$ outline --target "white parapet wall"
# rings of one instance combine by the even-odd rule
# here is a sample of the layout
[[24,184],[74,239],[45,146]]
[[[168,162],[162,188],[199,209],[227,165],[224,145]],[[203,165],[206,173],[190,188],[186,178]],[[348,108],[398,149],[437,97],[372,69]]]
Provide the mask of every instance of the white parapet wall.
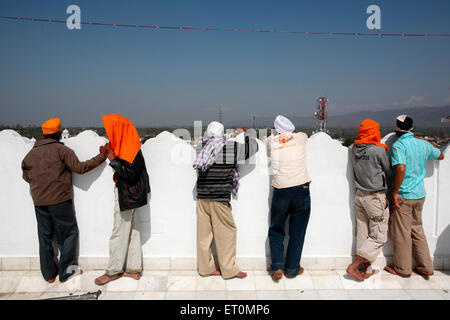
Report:
[[[196,173],[192,168],[195,152],[191,144],[168,132],[162,132],[157,137],[147,140],[142,148],[150,180],[151,192],[148,206],[138,209],[144,257],[144,267],[157,269],[176,268],[195,269],[196,245],[196,205],[195,196]],[[304,266],[319,269],[343,268],[355,252],[353,193],[353,175],[347,148],[323,132],[309,137],[307,148],[308,169],[311,177],[311,215],[304,246],[302,262]],[[0,269],[38,269],[38,245],[36,219],[28,184],[22,179],[21,162],[35,141],[23,137],[11,130],[2,130],[0,134]],[[242,164],[238,198],[232,200],[233,213],[237,228],[237,257],[243,268],[265,268],[270,263],[267,238],[271,195],[270,176],[265,144],[259,140],[259,152],[246,164]],[[73,174],[74,203],[80,232],[80,258],[89,268],[104,268],[109,253],[109,238],[113,227],[114,188],[112,168],[105,163],[85,175]],[[423,213],[423,223],[436,269],[448,269],[450,253],[450,156],[446,150],[445,161],[429,161],[425,181],[427,196]],[[65,144],[75,151],[80,160],[86,160],[97,154],[99,146],[108,141],[92,131],[85,131],[66,140]],[[389,242],[380,255],[380,263],[393,254]]]

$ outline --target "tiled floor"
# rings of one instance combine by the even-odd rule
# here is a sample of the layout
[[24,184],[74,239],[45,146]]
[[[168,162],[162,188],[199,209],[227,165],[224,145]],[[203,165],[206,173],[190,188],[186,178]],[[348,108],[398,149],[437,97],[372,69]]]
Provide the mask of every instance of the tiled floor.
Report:
[[380,272],[366,281],[360,282],[354,280],[346,274],[344,270],[317,271],[313,270],[305,271],[303,275],[293,279],[284,278],[276,283],[271,280],[268,272],[262,271],[250,271],[246,279],[224,280],[220,277],[201,278],[195,271],[149,271],[144,273],[141,280],[137,281],[130,278],[122,278],[101,287],[94,284],[94,279],[104,273],[100,271],[85,271],[83,275],[74,278],[63,284],[57,281],[51,285],[45,282],[38,271],[0,271],[0,300],[9,299],[43,299],[83,294],[88,292],[103,291],[99,298],[104,300],[117,299],[123,300],[132,299],[149,299],[153,300],[172,299],[190,300],[194,299],[235,300],[257,299],[272,300],[306,300],[319,299],[370,300],[406,300],[417,299],[450,300],[450,271],[435,271],[435,275],[428,280],[416,275],[408,279],[399,278],[384,271]]

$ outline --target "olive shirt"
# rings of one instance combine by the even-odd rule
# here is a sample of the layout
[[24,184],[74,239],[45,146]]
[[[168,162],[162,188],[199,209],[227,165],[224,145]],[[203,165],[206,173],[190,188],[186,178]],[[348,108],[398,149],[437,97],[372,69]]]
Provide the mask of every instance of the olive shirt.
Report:
[[31,150],[25,157],[22,162],[23,179],[30,184],[31,195],[35,206],[43,206],[54,205],[72,199],[72,172],[83,174],[93,169],[106,160],[105,156],[101,153],[89,160],[82,162],[79,161],[73,150],[56,140],[52,139],[45,139],[36,142]]

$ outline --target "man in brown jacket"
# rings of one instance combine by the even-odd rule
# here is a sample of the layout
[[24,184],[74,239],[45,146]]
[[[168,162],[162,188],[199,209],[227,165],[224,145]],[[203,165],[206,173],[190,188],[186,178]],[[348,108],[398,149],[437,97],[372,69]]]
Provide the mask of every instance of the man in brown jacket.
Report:
[[[61,136],[61,128],[60,119],[52,118],[42,125],[44,139],[36,142],[31,151],[27,154],[22,163],[23,179],[29,183],[32,198],[34,203],[38,229],[40,264],[42,274],[45,280],[52,283],[58,274],[60,282],[66,281],[70,276],[83,273],[77,266],[79,233],[72,200],[72,172],[83,174],[93,169],[105,161],[105,156],[101,153],[88,161],[80,162],[74,152],[59,141]],[[52,243],[52,239],[55,232],[60,255],[59,266]]]

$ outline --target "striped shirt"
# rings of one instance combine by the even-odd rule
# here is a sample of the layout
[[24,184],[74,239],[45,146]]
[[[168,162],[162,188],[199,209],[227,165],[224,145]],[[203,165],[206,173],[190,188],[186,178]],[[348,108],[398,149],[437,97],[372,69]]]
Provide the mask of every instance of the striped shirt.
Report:
[[244,145],[233,141],[227,141],[227,143],[219,153],[215,162],[207,171],[203,172],[201,170],[197,170],[198,175],[197,182],[197,199],[206,199],[223,202],[229,202],[231,199],[231,194],[233,190],[233,184],[234,172],[237,165],[238,161],[250,158],[258,149],[257,141],[253,138],[246,136]]
[[404,179],[399,190],[399,195],[405,199],[420,199],[426,196],[426,193],[423,180],[426,174],[426,160],[436,160],[441,154],[440,150],[432,146],[432,144],[424,140],[414,138],[414,133],[407,133],[399,137],[393,145],[392,148],[392,157],[391,161],[394,168],[397,164],[402,164],[406,166]]

